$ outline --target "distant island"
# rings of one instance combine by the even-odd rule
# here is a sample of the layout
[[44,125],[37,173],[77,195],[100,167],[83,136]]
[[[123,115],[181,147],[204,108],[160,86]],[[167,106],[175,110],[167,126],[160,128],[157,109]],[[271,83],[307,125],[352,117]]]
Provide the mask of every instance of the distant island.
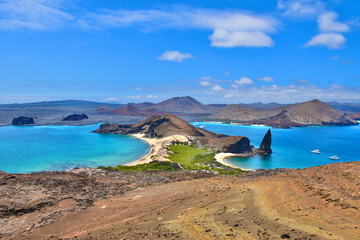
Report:
[[[93,124],[107,122],[139,122],[152,115],[164,115],[168,113],[174,114],[187,121],[215,121],[219,122],[249,125],[264,125],[281,128],[310,126],[314,125],[318,126],[337,125],[353,125],[359,123],[352,118],[359,119],[360,104],[340,103],[335,102],[325,103],[319,100],[313,100],[301,103],[291,104],[265,103],[241,104],[204,104],[191,97],[188,96],[184,97],[174,97],[158,103],[153,103],[149,102],[121,104],[92,102],[77,100],[71,100],[18,104],[6,104],[0,105],[0,126],[6,126],[10,125],[13,119],[20,116],[29,116],[37,118],[34,125],[78,125]],[[81,118],[82,114],[72,114],[75,113],[82,113],[89,118]],[[74,119],[69,121],[66,119]]]

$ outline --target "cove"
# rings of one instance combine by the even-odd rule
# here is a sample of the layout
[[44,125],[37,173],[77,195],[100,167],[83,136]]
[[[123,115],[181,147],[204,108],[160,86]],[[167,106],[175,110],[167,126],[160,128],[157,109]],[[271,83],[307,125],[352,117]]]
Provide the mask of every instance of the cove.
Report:
[[0,127],[0,170],[10,173],[26,173],[44,171],[62,171],[77,167],[115,166],[128,163],[136,160],[147,154],[149,150],[148,144],[141,140],[129,136],[98,134],[90,132],[100,127],[98,125],[89,125],[85,126],[35,126],[17,127],[13,126],[5,127]]
[[[266,126],[250,126],[226,124],[207,122],[196,122],[196,126],[204,125],[207,130],[228,135],[242,135],[248,137],[251,141],[252,146],[259,147],[264,136],[267,130],[271,128],[272,134],[272,146],[273,154],[265,157],[260,156],[245,158],[234,157],[226,159],[225,162],[237,167],[248,169],[263,169],[286,168],[303,168],[329,164],[337,162],[360,161],[360,125],[349,126],[302,127],[287,129],[277,129]],[[337,155],[341,160],[335,161],[328,158],[333,155]],[[310,151],[315,149],[319,149],[321,153],[316,155]]]

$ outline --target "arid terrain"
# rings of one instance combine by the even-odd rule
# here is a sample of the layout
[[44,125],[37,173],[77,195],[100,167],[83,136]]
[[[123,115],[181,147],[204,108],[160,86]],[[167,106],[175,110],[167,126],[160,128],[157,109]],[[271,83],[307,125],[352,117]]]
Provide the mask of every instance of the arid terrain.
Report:
[[1,224],[0,231],[4,239],[360,239],[360,162],[334,164],[299,170],[278,170],[249,172],[238,176],[215,176],[209,173],[193,172],[150,172],[146,173],[92,170],[78,170],[73,173],[43,173],[27,175],[1,175]]

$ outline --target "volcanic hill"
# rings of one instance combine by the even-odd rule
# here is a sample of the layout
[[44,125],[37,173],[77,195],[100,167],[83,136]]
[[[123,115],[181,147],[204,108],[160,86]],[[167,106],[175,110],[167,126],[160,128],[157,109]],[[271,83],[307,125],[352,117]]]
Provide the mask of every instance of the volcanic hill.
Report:
[[338,111],[322,101],[316,99],[311,101],[288,105],[271,109],[257,109],[251,108],[242,104],[235,104],[229,105],[211,116],[214,119],[236,121],[247,124],[262,124],[277,127],[291,127],[296,126],[319,125],[354,125],[358,123],[355,120],[341,112]]

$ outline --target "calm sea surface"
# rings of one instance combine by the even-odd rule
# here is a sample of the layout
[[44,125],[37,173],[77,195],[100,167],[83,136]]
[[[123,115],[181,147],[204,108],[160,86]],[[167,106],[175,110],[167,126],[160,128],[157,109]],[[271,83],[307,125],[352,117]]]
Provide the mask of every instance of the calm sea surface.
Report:
[[[356,161],[360,161],[360,125],[355,126],[310,127],[286,129],[277,129],[271,128],[273,145],[272,146],[273,152],[270,156],[264,157],[239,158],[237,157],[229,158],[225,161],[235,166],[250,169],[296,168],[303,168],[322,165],[337,162]],[[215,123],[197,122],[198,125],[205,125],[206,129],[217,133],[221,133],[229,135],[240,135],[247,136],[255,147],[259,147],[263,138],[269,127],[261,126],[247,126],[224,124]],[[341,158],[339,161],[331,160],[329,157],[335,155]],[[319,149],[321,153],[316,155],[310,151],[315,149]]]
[[[148,145],[143,141],[127,136],[95,134],[90,131],[99,128],[97,124],[87,126],[46,126],[24,127],[0,127],[0,170],[12,173],[23,173],[43,171],[67,170],[76,167],[114,166],[131,162],[145,155],[149,150]],[[302,168],[346,161],[360,161],[360,125],[356,126],[334,127],[313,127],[286,129],[272,129],[273,143],[272,148],[274,153],[269,156],[263,157],[240,158],[236,157],[227,159],[228,163],[239,167],[251,169],[292,168]],[[255,147],[259,147],[262,139],[269,127],[261,126],[247,126],[201,122],[197,122],[196,124],[205,126],[207,130],[230,135],[242,135],[247,136]],[[340,157],[339,162],[329,159],[333,155]],[[319,149],[321,153],[315,154],[310,152],[315,149]]]
[[131,162],[145,155],[149,150],[148,145],[141,140],[128,136],[108,135],[92,133],[90,132],[98,128],[98,125],[90,125],[86,126],[58,126],[0,127],[0,170],[11,173],[25,173],[43,171],[67,170],[76,167],[83,167],[114,166]]

